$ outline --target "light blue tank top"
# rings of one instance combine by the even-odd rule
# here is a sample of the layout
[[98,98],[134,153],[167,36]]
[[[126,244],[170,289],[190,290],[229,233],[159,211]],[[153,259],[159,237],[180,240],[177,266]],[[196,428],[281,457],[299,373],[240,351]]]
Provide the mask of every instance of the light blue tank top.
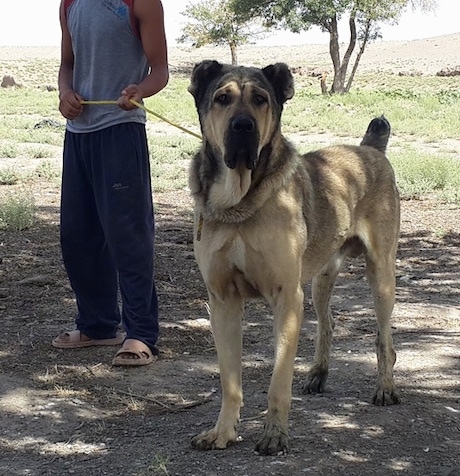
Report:
[[[123,89],[130,84],[138,84],[148,75],[149,67],[140,40],[133,28],[131,9],[124,0],[73,0],[67,10],[67,23],[71,37],[74,56],[73,89],[86,100],[118,100]],[[79,133],[94,132],[120,123],[131,122],[145,123],[146,119],[145,111],[137,108],[132,111],[126,111],[115,105],[85,105],[82,114],[75,119],[67,121],[67,129],[72,132]]]

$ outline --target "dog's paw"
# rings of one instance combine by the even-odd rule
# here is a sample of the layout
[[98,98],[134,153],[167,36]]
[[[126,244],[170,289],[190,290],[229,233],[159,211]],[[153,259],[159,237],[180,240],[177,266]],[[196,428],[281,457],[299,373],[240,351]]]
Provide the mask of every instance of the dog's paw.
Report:
[[397,391],[393,388],[389,389],[382,389],[378,388],[374,394],[373,399],[373,404],[377,406],[385,406],[399,404],[401,400],[399,395]]
[[191,446],[196,449],[202,450],[206,450],[225,449],[235,444],[237,440],[237,436],[235,431],[232,435],[227,435],[227,436],[220,434],[218,430],[214,429],[212,430],[203,432],[192,438],[191,442]]
[[328,371],[320,370],[321,369],[312,368],[307,375],[307,380],[302,388],[302,393],[307,394],[312,394],[323,393],[324,391],[328,376]]
[[276,432],[272,432],[264,431],[262,437],[256,445],[255,452],[260,455],[267,456],[274,456],[282,454],[287,454],[289,451],[289,437],[287,433],[283,431]]

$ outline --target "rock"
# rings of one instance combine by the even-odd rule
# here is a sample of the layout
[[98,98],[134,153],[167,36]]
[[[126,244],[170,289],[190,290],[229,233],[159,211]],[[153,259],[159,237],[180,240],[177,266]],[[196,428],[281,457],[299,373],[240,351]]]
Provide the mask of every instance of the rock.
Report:
[[53,119],[49,119],[48,118],[44,119],[34,125],[34,129],[45,128],[47,127],[52,128],[57,128],[61,127],[61,123]]
[[35,285],[40,286],[51,285],[55,284],[56,279],[52,276],[48,275],[35,275],[37,276],[32,276],[21,280],[16,283],[16,284],[21,285]]
[[445,77],[459,76],[460,74],[460,65],[457,66],[440,70],[436,74],[436,76]]
[[8,75],[4,75],[6,76],[3,76],[2,82],[0,86],[3,88],[12,87],[20,87],[20,84],[16,83],[16,82],[13,76]]

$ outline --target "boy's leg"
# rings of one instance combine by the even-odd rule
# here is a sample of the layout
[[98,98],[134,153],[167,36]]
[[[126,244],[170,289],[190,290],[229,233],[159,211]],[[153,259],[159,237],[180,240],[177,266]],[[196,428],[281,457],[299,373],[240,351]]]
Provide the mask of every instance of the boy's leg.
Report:
[[99,173],[103,175],[104,186],[98,189],[96,198],[108,245],[118,273],[120,290],[122,299],[122,317],[128,339],[134,339],[145,343],[153,353],[157,353],[155,346],[159,334],[157,297],[154,280],[154,221],[149,158],[145,126],[137,123],[128,123],[111,127],[101,132],[100,153],[102,159]]
[[61,244],[64,263],[77,300],[78,314],[76,320],[77,329],[92,339],[106,339],[115,337],[120,318],[117,302],[117,274],[101,226],[93,189],[99,185],[92,178],[91,160],[100,161],[101,157],[91,157],[93,136],[89,134],[74,134],[66,132],[64,148],[63,174],[61,204]]

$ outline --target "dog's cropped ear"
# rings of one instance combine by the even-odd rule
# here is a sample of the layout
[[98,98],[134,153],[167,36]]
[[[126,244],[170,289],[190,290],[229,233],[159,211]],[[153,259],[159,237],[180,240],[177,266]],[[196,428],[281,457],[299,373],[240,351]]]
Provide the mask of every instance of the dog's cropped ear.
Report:
[[272,85],[274,89],[278,103],[282,105],[289,99],[291,99],[294,95],[294,80],[288,66],[284,63],[275,63],[277,64],[270,65],[262,69],[264,75]]
[[191,81],[188,90],[192,95],[198,103],[200,101],[200,97],[202,92],[212,79],[219,75],[223,68],[223,64],[220,63],[214,60],[205,60],[201,62],[196,64],[192,72]]

